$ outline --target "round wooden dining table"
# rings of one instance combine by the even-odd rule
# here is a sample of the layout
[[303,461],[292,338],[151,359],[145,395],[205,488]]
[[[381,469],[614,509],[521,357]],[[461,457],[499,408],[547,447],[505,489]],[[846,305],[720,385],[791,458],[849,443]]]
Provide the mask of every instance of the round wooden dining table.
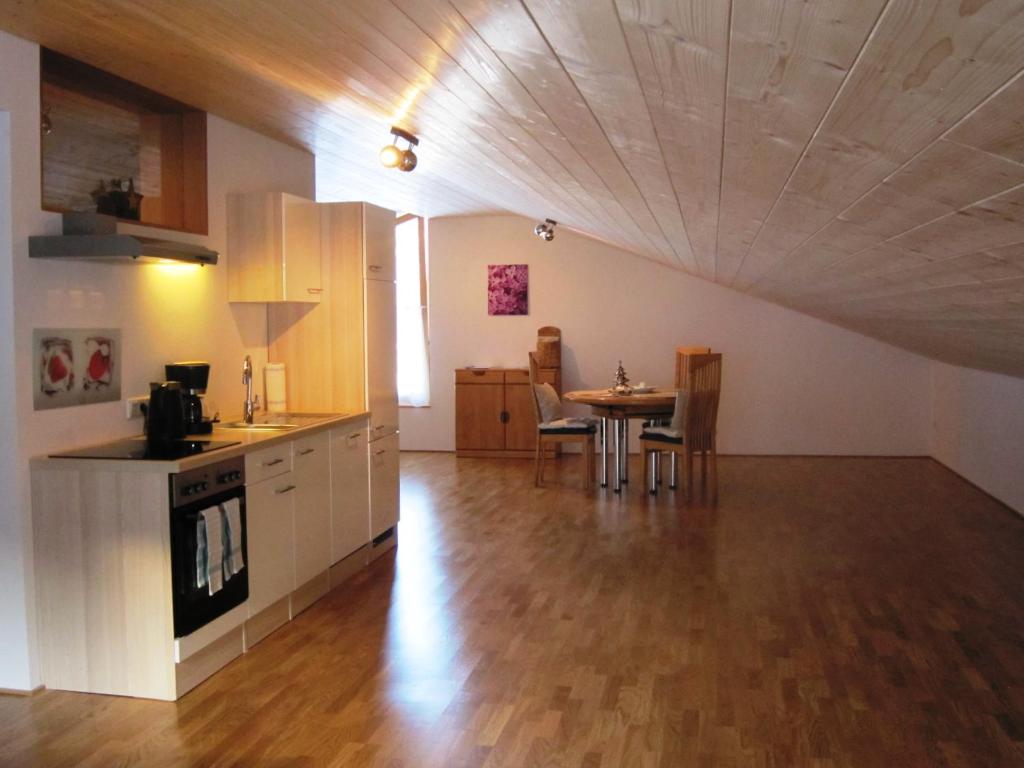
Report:
[[669,418],[673,413],[677,390],[668,388],[655,388],[649,392],[622,394],[615,393],[608,389],[571,391],[563,395],[563,400],[590,406],[594,416],[600,417],[601,471],[601,487],[608,487],[608,436],[609,426],[613,427],[613,491],[619,493],[623,484],[628,482],[628,449],[629,419]]

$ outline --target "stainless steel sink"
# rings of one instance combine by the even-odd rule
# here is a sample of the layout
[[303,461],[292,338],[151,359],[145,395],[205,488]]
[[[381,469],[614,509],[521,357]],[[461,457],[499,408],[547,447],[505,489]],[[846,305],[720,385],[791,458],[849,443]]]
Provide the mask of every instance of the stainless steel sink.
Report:
[[299,425],[295,424],[275,423],[265,423],[255,422],[251,424],[243,422],[231,422],[218,425],[224,429],[235,429],[253,431],[285,431],[297,428]]
[[236,429],[254,431],[284,431],[316,423],[332,417],[337,414],[296,413],[282,412],[263,414],[256,416],[252,424],[241,421],[237,421],[220,424],[221,429]]

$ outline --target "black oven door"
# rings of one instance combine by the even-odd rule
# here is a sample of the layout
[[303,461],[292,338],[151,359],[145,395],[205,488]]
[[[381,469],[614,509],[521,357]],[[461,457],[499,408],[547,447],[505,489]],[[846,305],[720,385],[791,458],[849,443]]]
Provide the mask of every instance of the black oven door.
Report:
[[[247,531],[244,486],[171,510],[171,536],[174,632],[176,638],[186,636],[247,600],[249,592],[248,581]],[[214,507],[232,499],[239,499],[242,536],[242,553],[244,566],[241,571],[224,581],[222,588],[210,596],[208,586],[197,586],[198,523],[204,510]]]

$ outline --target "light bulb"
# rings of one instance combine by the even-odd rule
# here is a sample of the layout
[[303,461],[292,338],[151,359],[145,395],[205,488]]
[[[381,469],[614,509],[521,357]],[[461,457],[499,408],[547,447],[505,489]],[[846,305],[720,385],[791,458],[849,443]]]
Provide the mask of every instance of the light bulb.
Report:
[[385,167],[392,168],[398,166],[403,159],[403,153],[396,145],[392,144],[384,147],[380,152],[379,157],[381,162]]
[[410,172],[416,168],[417,162],[417,157],[411,148],[401,153],[401,158],[399,164],[399,170],[406,172]]

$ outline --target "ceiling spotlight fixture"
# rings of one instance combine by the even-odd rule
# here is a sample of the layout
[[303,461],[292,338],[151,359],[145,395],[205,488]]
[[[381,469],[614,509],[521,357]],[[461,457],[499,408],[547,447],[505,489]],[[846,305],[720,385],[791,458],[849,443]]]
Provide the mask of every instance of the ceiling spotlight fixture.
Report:
[[[411,172],[417,166],[417,157],[411,148],[418,145],[419,139],[412,134],[400,128],[394,126],[389,130],[394,137],[392,144],[384,146],[379,154],[380,160],[385,167],[398,169],[404,172]],[[408,149],[402,150],[396,145],[399,137],[408,143]]]
[[537,225],[534,230],[534,233],[543,240],[549,242],[554,239],[554,229],[557,223],[557,222],[551,219],[545,219],[545,221]]

